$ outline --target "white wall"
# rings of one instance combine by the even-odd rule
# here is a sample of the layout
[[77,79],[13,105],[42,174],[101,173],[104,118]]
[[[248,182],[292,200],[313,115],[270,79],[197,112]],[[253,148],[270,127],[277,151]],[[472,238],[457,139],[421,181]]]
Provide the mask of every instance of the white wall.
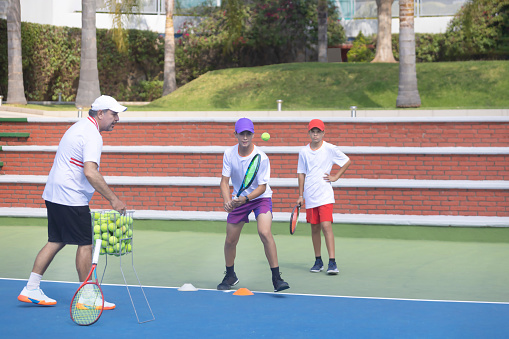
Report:
[[[414,29],[415,33],[445,33],[446,30],[449,23],[453,17],[451,16],[443,17],[416,17],[414,20]],[[377,33],[378,28],[376,19],[361,19],[355,20],[342,21],[347,37],[356,37],[361,30],[364,36],[369,36]],[[399,33],[399,18],[394,18],[392,21],[392,33]]]

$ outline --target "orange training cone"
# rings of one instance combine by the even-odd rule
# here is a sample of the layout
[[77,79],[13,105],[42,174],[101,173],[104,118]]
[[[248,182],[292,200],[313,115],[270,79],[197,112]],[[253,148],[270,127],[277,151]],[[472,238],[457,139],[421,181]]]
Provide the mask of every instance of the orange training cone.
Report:
[[249,289],[245,288],[241,288],[232,294],[234,295],[243,296],[254,295]]

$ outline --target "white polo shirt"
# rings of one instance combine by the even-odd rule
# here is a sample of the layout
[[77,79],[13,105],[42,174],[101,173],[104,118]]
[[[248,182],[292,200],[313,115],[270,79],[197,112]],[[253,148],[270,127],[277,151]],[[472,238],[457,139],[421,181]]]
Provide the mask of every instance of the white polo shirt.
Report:
[[297,173],[302,173],[306,175],[304,185],[304,196],[306,209],[313,208],[335,202],[333,189],[331,183],[324,180],[325,172],[330,174],[333,164],[343,167],[350,159],[334,145],[323,141],[322,146],[316,150],[312,150],[309,144],[300,150],[299,155]]
[[232,197],[236,197],[237,193],[241,186],[248,167],[252,159],[256,154],[260,154],[261,158],[260,166],[257,174],[251,186],[241,193],[241,196],[246,196],[251,193],[260,185],[267,184],[265,192],[254,200],[261,198],[272,198],[272,191],[269,185],[270,175],[270,164],[269,159],[266,154],[255,145],[252,153],[244,157],[240,156],[238,152],[238,143],[237,145],[227,148],[224,153],[223,162],[222,175],[230,178],[233,186],[233,192]]
[[88,117],[77,122],[67,130],[60,141],[54,161],[42,196],[44,200],[63,205],[72,206],[84,206],[89,204],[95,190],[88,181],[84,174],[84,163],[88,161],[95,162],[99,167],[103,142],[102,137],[99,131],[99,126],[94,118]]

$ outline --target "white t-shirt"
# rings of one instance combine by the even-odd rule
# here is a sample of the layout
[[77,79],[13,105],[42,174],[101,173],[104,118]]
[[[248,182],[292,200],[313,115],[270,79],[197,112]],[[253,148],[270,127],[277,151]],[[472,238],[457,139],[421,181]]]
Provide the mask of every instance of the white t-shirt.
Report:
[[305,204],[307,209],[313,208],[335,202],[333,189],[331,183],[323,179],[325,173],[330,173],[333,163],[341,167],[349,161],[349,157],[339,150],[337,146],[323,141],[322,146],[316,150],[312,150],[309,144],[299,151],[299,156],[297,173],[301,173],[305,174],[304,193]]
[[260,154],[261,158],[261,161],[258,172],[251,186],[241,193],[241,196],[246,196],[255,190],[260,185],[267,184],[266,189],[264,193],[253,200],[260,198],[272,198],[272,191],[269,185],[270,175],[270,164],[269,159],[266,154],[254,145],[252,153],[244,157],[240,156],[238,152],[238,144],[225,150],[223,160],[222,176],[231,178],[233,189],[232,197],[236,197],[237,193],[241,186],[248,167],[252,159],[256,154]]
[[99,166],[103,142],[102,137],[99,131],[99,126],[94,118],[88,117],[77,122],[68,129],[63,136],[59,144],[55,158],[42,196],[44,200],[63,205],[72,206],[84,206],[89,204],[95,190],[88,181],[84,174],[84,163],[89,161],[94,162]]

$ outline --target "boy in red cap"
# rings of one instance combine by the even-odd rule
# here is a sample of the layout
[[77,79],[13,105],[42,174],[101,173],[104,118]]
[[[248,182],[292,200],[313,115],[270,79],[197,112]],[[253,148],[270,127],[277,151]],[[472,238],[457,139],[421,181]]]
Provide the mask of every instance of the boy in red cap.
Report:
[[[338,147],[323,140],[325,133],[324,123],[318,119],[312,119],[308,126],[308,133],[311,139],[311,143],[300,150],[297,171],[298,175],[299,193],[297,204],[303,205],[305,200],[306,206],[306,221],[311,224],[312,239],[315,255],[315,264],[309,271],[317,273],[323,270],[323,262],[321,256],[321,232],[323,232],[329,257],[327,274],[334,275],[339,273],[335,259],[335,242],[332,227],[333,218],[332,217],[333,205],[335,201],[333,189],[331,183],[337,181],[351,164],[350,158],[340,151]],[[335,175],[331,174],[332,167],[335,163],[341,168]]]
[[[289,288],[289,284],[280,277],[276,245],[271,231],[272,219],[272,191],[269,185],[270,175],[270,164],[269,159],[265,153],[252,143],[254,128],[252,121],[247,118],[240,118],[235,125],[235,135],[238,140],[238,144],[227,149],[224,153],[222,174],[220,188],[224,203],[224,209],[228,214],[224,250],[226,269],[224,278],[217,288],[219,290],[228,290],[239,282],[234,269],[234,263],[236,255],[236,247],[244,224],[249,222],[249,215],[254,211],[257,222],[258,233],[263,244],[265,252],[272,274],[272,280],[275,293]],[[258,172],[253,183],[237,198],[236,196],[242,183],[244,175],[251,161],[256,154],[260,154],[261,161]],[[230,193],[230,178],[233,186],[233,194]]]

